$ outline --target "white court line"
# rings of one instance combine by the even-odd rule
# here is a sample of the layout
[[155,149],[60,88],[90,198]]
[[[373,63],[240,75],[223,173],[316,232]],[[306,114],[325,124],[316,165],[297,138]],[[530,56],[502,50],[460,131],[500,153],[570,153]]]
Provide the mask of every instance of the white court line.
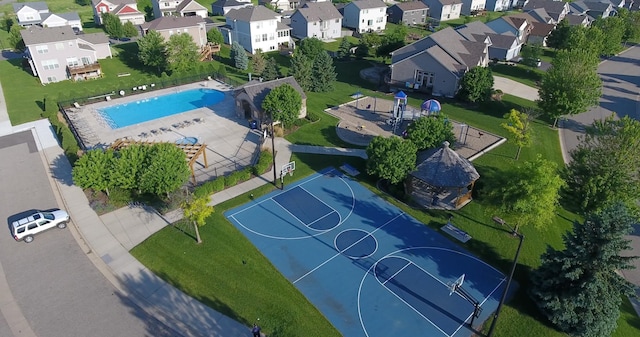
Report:
[[[309,227],[313,224],[321,220],[334,213],[338,213],[335,210],[328,213],[321,217],[313,221],[307,225],[305,226]],[[310,228],[314,230],[316,229]]]
[[293,214],[285,207],[275,200],[271,200],[276,204],[295,219],[299,221],[302,225],[308,228],[306,223],[304,222]]
[[[401,272],[405,269],[410,265],[413,263],[411,261],[407,261],[407,264],[400,269],[395,273],[388,278],[388,279],[381,283],[384,285],[387,282],[392,279]],[[375,273],[375,270],[374,271]]]
[[296,283],[307,276],[327,263],[339,256],[345,251],[357,244],[369,236],[372,236],[372,234],[381,229],[399,217],[405,214],[402,212],[399,214],[371,232],[367,235],[360,239],[328,259],[319,265],[309,271],[291,283],[295,284]]
[[340,214],[332,207],[319,198],[314,194],[310,192],[302,186],[297,186],[310,195],[322,203],[330,209],[337,213],[338,213],[339,219],[338,225],[342,223],[342,220]]

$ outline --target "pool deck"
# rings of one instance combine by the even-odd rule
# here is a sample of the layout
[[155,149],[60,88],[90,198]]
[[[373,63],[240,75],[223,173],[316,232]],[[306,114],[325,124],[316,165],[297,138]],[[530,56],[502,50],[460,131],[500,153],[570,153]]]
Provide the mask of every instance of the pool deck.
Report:
[[[212,80],[199,82],[178,87],[150,91],[132,96],[126,96],[72,109],[68,114],[87,148],[106,148],[117,139],[126,138],[143,141],[174,142],[185,137],[196,137],[199,143],[208,145],[206,153],[208,168],[204,168],[204,159],[200,157],[194,167],[197,181],[203,181],[251,164],[253,157],[261,143],[260,134],[251,132],[246,121],[235,114],[235,106],[232,90],[228,85]],[[225,93],[223,100],[213,105],[113,130],[97,110],[104,107],[132,102],[181,91],[202,88],[216,89]]]

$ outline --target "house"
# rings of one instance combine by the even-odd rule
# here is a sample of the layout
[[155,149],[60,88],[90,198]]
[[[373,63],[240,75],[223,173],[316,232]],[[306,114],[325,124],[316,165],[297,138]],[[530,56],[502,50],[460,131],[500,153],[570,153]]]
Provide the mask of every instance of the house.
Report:
[[456,19],[460,17],[461,10],[462,6],[462,0],[422,0],[429,8],[429,16],[439,21],[444,21]]
[[172,35],[184,33],[190,35],[197,46],[202,47],[206,45],[207,41],[205,20],[198,16],[190,16],[186,17],[174,16],[164,16],[141,25],[142,35],[146,35],[150,31],[155,31],[164,37],[165,41],[168,41]]
[[484,10],[486,5],[486,0],[462,0],[462,5],[460,13],[463,15],[467,15],[467,16],[477,12],[480,11]]
[[286,12],[291,12],[297,9],[301,4],[302,0],[258,0],[258,4],[266,7],[269,6],[279,13]]
[[13,9],[17,16],[17,21],[20,26],[27,26],[40,24],[42,20],[42,16],[49,13],[48,5],[44,2],[24,2],[22,3],[13,3]]
[[43,27],[55,27],[68,26],[72,27],[76,31],[82,31],[82,25],[81,20],[77,12],[71,12],[69,13],[60,13],[62,14],[47,13],[42,15],[42,20],[40,24]]
[[488,57],[492,60],[512,60],[518,56],[522,47],[523,43],[521,39],[510,32],[502,33],[498,33],[491,29],[491,27],[479,21],[474,21],[455,28],[456,32],[461,35],[467,40],[484,43],[487,38],[489,38],[490,42],[488,49]]
[[457,92],[460,85],[459,81],[468,70],[480,66],[484,67],[488,65],[488,51],[491,41],[488,37],[483,41],[468,40],[452,28],[447,27],[411,44],[398,49],[391,53],[391,60],[389,84],[393,86],[413,89],[424,92],[430,92],[435,96],[453,97]]
[[260,125],[268,120],[268,116],[262,109],[262,102],[271,90],[284,84],[289,84],[301,95],[302,103],[298,118],[304,118],[307,113],[306,95],[301,87],[293,77],[287,77],[283,78],[264,82],[253,80],[239,87],[234,91],[234,95],[236,106],[235,108],[238,118],[260,121]]
[[511,7],[511,1],[509,0],[486,0],[485,6],[485,10],[498,12],[503,11],[507,11],[512,8]]
[[508,33],[518,37],[521,41],[526,42],[527,38],[532,27],[532,17],[525,17],[513,15],[507,15],[486,23],[493,31],[494,31],[498,34],[503,34]]
[[552,32],[555,28],[556,25],[542,22],[534,22],[526,42],[529,44],[537,44],[546,47],[547,45],[547,39]]
[[152,0],[153,11],[155,19],[165,16],[178,16],[182,17],[189,16],[197,16],[203,18],[207,18],[208,14],[207,8],[201,5],[194,0]]
[[412,1],[408,2],[399,2],[387,8],[387,21],[397,24],[403,23],[405,25],[423,25],[427,23],[428,11],[427,5],[420,1]]
[[615,14],[614,6],[609,2],[590,1],[579,0],[569,3],[569,13],[576,15],[585,16],[589,16],[595,19],[601,18],[605,18]]
[[98,25],[103,25],[102,16],[103,13],[110,13],[120,18],[122,23],[130,22],[135,25],[139,25],[145,22],[144,14],[138,10],[136,0],[92,0],[92,3],[94,15],[94,22]]
[[380,32],[385,30],[387,17],[386,11],[387,7],[385,3],[381,0],[356,0],[349,3],[339,10],[343,16],[343,26],[349,28],[354,29],[357,33],[376,32]]
[[251,2],[240,1],[236,0],[218,0],[212,4],[212,15],[218,15],[222,16],[227,14],[231,9],[238,9],[250,6],[252,6]]
[[290,19],[291,34],[297,38],[315,37],[321,40],[337,39],[341,37],[342,23],[342,16],[331,2],[308,2],[294,12]]
[[579,15],[571,14],[571,13],[566,15],[564,19],[567,20],[570,26],[581,25],[585,27],[587,27],[591,25],[591,23],[595,20],[591,17],[586,15]]
[[20,32],[26,47],[25,54],[33,74],[39,78],[42,84],[53,83],[68,79],[79,80],[100,77],[103,73],[97,60],[112,57],[108,37],[103,33],[76,35],[74,31],[70,26],[66,26],[45,28],[37,26],[32,26]]
[[569,3],[563,1],[545,0],[531,0],[523,6],[523,12],[527,13],[532,10],[540,9],[544,9],[544,11],[553,22],[544,21],[551,23],[559,23],[569,12]]
[[293,46],[293,41],[291,37],[291,28],[281,22],[281,15],[270,10],[263,6],[252,6],[239,9],[233,9],[228,12],[226,16],[226,24],[220,28],[226,43],[231,45],[235,40],[246,50],[253,54],[258,50],[267,52],[277,50],[282,46]]

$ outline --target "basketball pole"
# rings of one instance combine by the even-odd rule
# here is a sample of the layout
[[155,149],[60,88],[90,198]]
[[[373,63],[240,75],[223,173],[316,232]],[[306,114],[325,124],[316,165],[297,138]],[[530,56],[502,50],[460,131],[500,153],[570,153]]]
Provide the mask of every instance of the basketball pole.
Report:
[[276,161],[275,144],[275,139],[274,120],[273,113],[271,113],[271,128],[272,150],[273,170],[273,177],[274,175],[273,183],[275,187],[279,187],[277,185]]
[[494,315],[490,328],[488,332],[487,337],[492,337],[493,335],[496,324],[502,307],[506,298],[515,270],[523,242],[525,236],[514,231],[513,234],[518,236],[520,240],[513,262],[509,277],[505,288],[503,292],[499,303]]

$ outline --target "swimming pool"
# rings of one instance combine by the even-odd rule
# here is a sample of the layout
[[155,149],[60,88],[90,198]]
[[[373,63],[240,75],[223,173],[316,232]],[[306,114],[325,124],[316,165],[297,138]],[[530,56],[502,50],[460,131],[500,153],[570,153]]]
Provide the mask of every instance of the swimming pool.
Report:
[[211,89],[200,88],[154,97],[98,109],[100,114],[112,129],[116,129],[152,120],[177,114],[215,104],[223,100],[224,96],[223,92]]

